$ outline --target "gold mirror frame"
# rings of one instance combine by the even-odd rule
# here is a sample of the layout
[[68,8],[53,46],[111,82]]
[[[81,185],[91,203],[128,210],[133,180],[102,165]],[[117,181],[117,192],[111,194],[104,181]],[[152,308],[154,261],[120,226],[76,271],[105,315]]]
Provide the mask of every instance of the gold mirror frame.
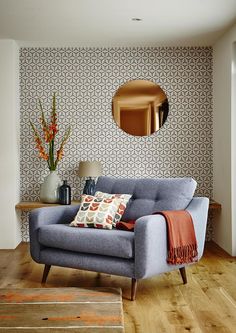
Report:
[[118,88],[112,100],[112,111],[114,120],[121,129],[127,133],[136,136],[147,136],[153,134],[161,128],[167,119],[169,107],[167,96],[160,86],[150,81],[144,80],[133,80],[127,82]]

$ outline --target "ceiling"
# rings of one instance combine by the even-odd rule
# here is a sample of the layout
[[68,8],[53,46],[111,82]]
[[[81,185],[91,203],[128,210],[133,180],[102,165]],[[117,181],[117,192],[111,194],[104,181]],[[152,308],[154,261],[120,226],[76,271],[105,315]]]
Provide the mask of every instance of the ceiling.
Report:
[[[210,46],[236,21],[236,0],[118,0],[0,0],[0,39],[16,39],[20,45],[31,46],[101,46],[105,47],[122,46]],[[132,18],[141,18],[141,21],[133,21]]]

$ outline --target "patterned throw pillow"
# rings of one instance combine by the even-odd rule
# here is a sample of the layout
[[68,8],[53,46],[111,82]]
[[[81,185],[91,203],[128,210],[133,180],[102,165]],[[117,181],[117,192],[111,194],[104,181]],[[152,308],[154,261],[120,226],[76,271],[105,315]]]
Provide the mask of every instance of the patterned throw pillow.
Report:
[[113,194],[97,191],[95,194],[96,197],[101,198],[112,198],[110,199],[117,198],[122,199],[122,200],[118,209],[116,213],[112,223],[114,228],[115,226],[116,228],[116,223],[120,222],[120,221],[128,203],[132,195],[128,194]]
[[74,220],[70,224],[70,226],[79,227],[90,227],[108,229],[112,229],[112,222],[121,203],[122,199],[114,197],[115,198],[101,198],[89,195],[82,195],[82,199],[80,208]]

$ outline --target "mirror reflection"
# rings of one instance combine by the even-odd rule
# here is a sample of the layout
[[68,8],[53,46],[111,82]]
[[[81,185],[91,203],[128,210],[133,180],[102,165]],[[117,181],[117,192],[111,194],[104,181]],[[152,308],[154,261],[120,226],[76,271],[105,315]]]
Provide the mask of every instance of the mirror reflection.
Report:
[[158,131],[165,122],[168,114],[168,101],[166,95],[160,86],[150,81],[142,80],[133,80],[126,83],[119,88],[113,98],[112,103],[112,108],[113,116],[118,126],[127,133],[136,136],[146,136]]

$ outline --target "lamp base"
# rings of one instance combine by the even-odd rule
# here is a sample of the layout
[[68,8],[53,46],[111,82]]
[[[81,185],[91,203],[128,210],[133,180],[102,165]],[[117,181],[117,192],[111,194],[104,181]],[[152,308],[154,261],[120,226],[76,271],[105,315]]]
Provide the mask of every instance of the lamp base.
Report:
[[83,190],[83,194],[90,195],[94,195],[95,193],[95,183],[94,179],[90,178],[86,180],[85,185]]

